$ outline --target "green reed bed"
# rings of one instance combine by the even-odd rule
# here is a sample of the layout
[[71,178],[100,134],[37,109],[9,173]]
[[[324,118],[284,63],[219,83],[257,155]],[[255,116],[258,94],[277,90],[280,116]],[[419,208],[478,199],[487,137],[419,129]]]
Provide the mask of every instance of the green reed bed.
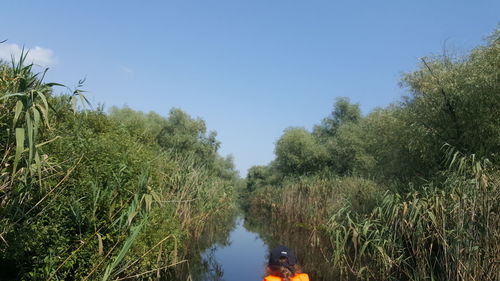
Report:
[[353,276],[365,280],[499,280],[500,228],[499,208],[500,190],[499,172],[481,168],[481,164],[477,163],[475,177],[457,173],[450,173],[446,181],[440,186],[429,184],[421,190],[401,195],[388,191],[381,202],[368,216],[360,216],[346,206],[333,216],[328,224],[327,229],[335,249],[332,259],[332,266],[341,269],[346,276]]
[[329,217],[336,213],[343,205],[344,200],[352,203],[354,209],[358,212],[368,212],[372,209],[381,193],[381,189],[377,184],[372,181],[358,177],[339,177],[327,173],[318,175],[286,179],[281,187],[271,187],[256,189],[248,199],[247,207],[254,208],[264,208],[280,216],[284,220],[313,228],[321,227],[327,222]]
[[[211,216],[230,210],[236,176],[229,159],[224,159],[217,155],[218,144],[212,135],[206,136],[203,120],[193,119],[178,109],[168,119],[155,114],[146,114],[128,109],[116,109],[109,115],[100,108],[92,109],[86,101],[80,84],[72,91],[59,84],[43,82],[44,72],[36,73],[33,66],[25,63],[26,52],[19,61],[8,64],[0,63],[0,179],[0,280],[117,280],[161,276],[166,269],[185,262],[183,250],[191,235],[197,235]],[[59,95],[53,93],[59,89],[69,93]],[[178,140],[186,141],[192,146],[180,145]]]
[[316,176],[289,182],[279,188],[273,187],[259,189],[253,193],[247,207],[247,215],[256,217],[265,213],[287,225],[308,229],[310,233],[307,244],[322,243],[314,240],[318,231],[331,242],[331,252],[325,254],[323,262],[331,264],[331,270],[350,280],[498,280],[500,244],[500,219],[498,215],[500,195],[500,180],[498,171],[483,167],[474,175],[447,171],[447,181],[437,185],[430,183],[412,192],[400,193],[389,191],[384,192],[371,181],[349,177],[327,179]]
[[320,230],[328,239],[332,247],[325,256],[325,261],[346,280],[500,280],[500,217],[499,212],[500,180],[500,31],[497,27],[482,46],[477,47],[461,58],[447,55],[422,58],[418,69],[403,76],[401,84],[409,93],[400,101],[362,116],[359,104],[351,104],[347,98],[339,98],[330,114],[310,132],[303,128],[288,128],[276,143],[275,158],[268,166],[252,166],[247,177],[246,206],[250,213],[264,210],[289,225],[300,225],[311,230],[311,237]]

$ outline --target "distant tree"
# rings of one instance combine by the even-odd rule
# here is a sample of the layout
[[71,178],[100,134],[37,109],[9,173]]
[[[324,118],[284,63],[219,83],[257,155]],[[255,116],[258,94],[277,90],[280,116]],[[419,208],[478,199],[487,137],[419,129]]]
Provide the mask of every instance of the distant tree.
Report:
[[342,124],[351,123],[357,123],[361,118],[361,112],[358,104],[351,104],[349,98],[345,97],[337,98],[334,108],[330,116],[324,118],[321,124],[314,127],[314,135],[321,137],[330,137],[334,136],[338,129]]
[[193,119],[186,113],[179,109],[174,108],[170,111],[169,116],[164,126],[157,137],[157,142],[162,148],[174,150],[177,152],[187,154],[191,153],[196,156],[198,160],[207,163],[207,162],[212,163],[220,145],[220,142],[216,140],[216,134],[213,130],[207,134],[205,122],[201,119]]
[[375,161],[373,157],[367,150],[368,141],[366,137],[366,131],[367,129],[362,119],[359,123],[349,122],[343,124],[338,127],[335,135],[326,140],[325,145],[328,154],[328,158],[326,163],[330,170],[339,175],[345,175],[355,173],[365,174],[370,172],[375,164]]
[[271,171],[269,166],[252,166],[248,171],[248,173],[246,179],[246,187],[247,191],[251,192],[259,188],[264,186],[269,183],[270,177],[271,175]]
[[109,111],[109,116],[113,119],[117,121],[121,124],[134,136],[138,137],[140,141],[147,142],[154,142],[161,131],[166,125],[167,119],[154,112],[144,113],[143,112],[134,110],[128,107],[119,108],[117,107],[112,107]]
[[408,88],[411,94],[403,105],[405,113],[403,117],[408,127],[412,129],[407,139],[411,150],[421,154],[421,167],[424,163],[429,167],[440,168],[443,159],[442,146],[448,144],[465,153],[474,154],[479,157],[491,158],[500,151],[500,57],[500,42],[496,30],[497,39],[490,38],[488,45],[476,48],[468,57],[456,59],[445,56],[423,58],[419,69],[405,76],[402,84]]
[[336,143],[333,146],[333,154],[340,155],[351,152],[352,157],[344,157],[344,160],[349,158],[353,159],[353,163],[345,163],[339,167],[348,173],[352,171],[357,172],[361,172],[362,175],[380,178],[392,178],[407,179],[410,175],[414,175],[422,171],[420,164],[418,152],[411,150],[409,138],[418,138],[425,143],[425,136],[421,135],[417,132],[412,132],[413,129],[405,122],[405,109],[398,105],[392,105],[384,109],[380,108],[374,110],[369,114],[361,119],[358,124],[342,127],[339,131],[335,139]]
[[234,159],[233,155],[229,155],[225,157],[217,156],[214,163],[213,168],[214,171],[218,177],[223,179],[230,180],[234,180],[239,179],[238,171],[236,169],[234,163]]
[[318,142],[309,132],[302,128],[288,128],[278,141],[276,144],[275,152],[276,156],[275,164],[278,171],[285,175],[301,175],[317,171],[323,167],[326,156],[326,152],[325,147]]

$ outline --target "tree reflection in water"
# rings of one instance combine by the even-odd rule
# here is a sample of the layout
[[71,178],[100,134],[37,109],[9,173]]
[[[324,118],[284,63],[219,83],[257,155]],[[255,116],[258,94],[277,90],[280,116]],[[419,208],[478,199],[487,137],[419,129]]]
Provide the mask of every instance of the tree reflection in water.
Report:
[[205,257],[204,262],[206,266],[207,270],[204,275],[203,281],[205,280],[210,281],[223,281],[224,279],[223,280],[224,273],[222,269],[222,265],[217,262],[215,255],[215,253],[218,247],[217,245],[214,245],[205,252]]
[[225,247],[231,247],[229,239],[231,232],[235,230],[238,222],[237,216],[244,216],[243,227],[250,232],[255,233],[268,247],[273,247],[279,244],[287,245],[294,249],[298,262],[302,267],[304,272],[308,273],[313,281],[323,281],[339,280],[339,274],[331,265],[330,261],[332,250],[330,241],[323,237],[318,230],[310,229],[303,225],[293,225],[285,223],[277,216],[271,215],[264,210],[247,212],[243,214],[236,212],[215,218],[206,226],[201,235],[193,238],[189,249],[185,250],[184,257],[188,262],[169,270],[162,280],[203,281],[237,281],[235,280],[227,280],[228,276],[224,277],[223,267],[230,265],[221,264],[215,253]]
[[295,224],[288,224],[279,217],[269,213],[264,210],[254,211],[245,213],[245,228],[251,231],[259,234],[261,239],[271,248],[280,245],[287,245],[293,249],[298,260],[298,264],[302,267],[303,271],[309,274],[311,280],[320,281],[340,280],[340,275],[331,265],[330,261],[332,250],[331,244],[327,238],[323,237],[317,229],[310,229],[303,225]]
[[223,281],[223,276],[222,265],[218,264],[214,254],[218,246],[226,246],[230,244],[229,239],[229,235],[236,226],[236,218],[237,214],[235,210],[232,212],[219,215],[211,218],[210,222],[206,223],[204,228],[199,235],[191,237],[190,243],[188,243],[189,247],[185,248],[180,256],[188,262],[175,267],[168,269],[162,276],[161,280],[168,281]]

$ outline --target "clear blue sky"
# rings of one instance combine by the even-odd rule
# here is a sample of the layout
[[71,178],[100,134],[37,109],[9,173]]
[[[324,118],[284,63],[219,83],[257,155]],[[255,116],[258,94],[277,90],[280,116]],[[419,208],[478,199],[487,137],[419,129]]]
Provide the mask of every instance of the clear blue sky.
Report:
[[345,96],[360,104],[364,113],[398,100],[405,92],[397,86],[402,73],[415,70],[419,57],[441,53],[444,47],[463,53],[480,43],[500,23],[500,1],[358,1],[198,0],[172,1],[59,1],[1,1],[0,39],[8,39],[10,51],[22,45],[32,48],[39,47],[35,53],[44,58],[51,70],[47,80],[73,85],[82,77],[88,77],[84,88],[90,91],[88,95],[94,103],[104,103],[106,107],[127,105],[137,110],[157,112],[166,116],[171,107],[181,108],[192,116],[204,118],[210,130],[216,130],[222,143],[221,154],[234,154],[236,165],[243,177],[250,166],[266,164],[274,158],[274,144],[286,127],[301,126],[309,129],[329,114],[336,97]]

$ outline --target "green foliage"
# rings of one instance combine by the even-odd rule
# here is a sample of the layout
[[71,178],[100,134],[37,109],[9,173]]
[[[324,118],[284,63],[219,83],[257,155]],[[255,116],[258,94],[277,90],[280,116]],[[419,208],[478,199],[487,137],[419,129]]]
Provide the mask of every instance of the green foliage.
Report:
[[286,220],[287,224],[307,225],[313,238],[319,228],[330,240],[332,245],[330,262],[343,278],[355,280],[498,280],[498,254],[500,250],[498,204],[500,196],[500,51],[500,32],[497,28],[485,46],[476,47],[466,58],[452,58],[446,55],[422,59],[422,63],[416,71],[404,75],[401,85],[410,93],[403,101],[361,117],[358,106],[350,104],[346,98],[337,100],[333,113],[314,128],[313,135],[302,129],[287,130],[276,144],[276,158],[271,166],[251,168],[247,177],[248,212],[273,214]]
[[474,153],[481,157],[492,157],[492,153],[498,152],[500,148],[498,140],[500,136],[500,120],[498,110],[500,103],[498,96],[500,89],[500,43],[496,42],[488,46],[476,48],[467,58],[460,60],[454,60],[448,57],[422,58],[422,65],[418,71],[405,75],[404,84],[408,86],[412,94],[406,105],[406,112],[405,121],[420,132],[424,133],[427,138],[425,143],[415,141],[412,145],[417,149],[423,151],[425,155],[430,155],[424,162],[439,160],[440,153],[439,149],[445,142],[466,153]]
[[157,136],[157,141],[160,146],[165,149],[173,149],[181,154],[194,153],[198,160],[206,164],[211,162],[215,156],[220,144],[216,139],[216,132],[211,132],[207,135],[205,122],[200,119],[194,119],[180,109],[172,109],[166,122],[159,134]]
[[361,113],[358,104],[351,104],[349,99],[345,97],[340,97],[342,98],[337,98],[334,108],[330,116],[325,118],[320,125],[315,126],[314,131],[315,134],[320,137],[331,137],[335,135],[339,127],[342,125],[350,123],[357,123],[361,118]]
[[[347,206],[332,216],[327,228],[335,247],[332,265],[341,270],[343,275],[364,280],[497,280],[499,268],[495,265],[499,244],[499,236],[498,201],[500,197],[498,170],[493,171],[487,162],[475,161],[467,162],[471,165],[466,168],[467,173],[448,172],[446,181],[440,186],[429,184],[419,191],[413,191],[402,195],[391,192],[386,193],[381,204],[368,216],[361,216]],[[458,163],[464,160],[455,158]]]
[[323,164],[323,160],[326,155],[326,151],[311,134],[304,129],[300,128],[288,128],[276,144],[275,152],[276,156],[275,164],[277,170],[285,175],[293,174],[298,175],[303,175],[318,170]]
[[197,235],[211,216],[225,212],[232,208],[233,190],[237,182],[237,175],[231,157],[223,158],[217,154],[218,143],[213,132],[207,136],[204,121],[200,119],[194,120],[180,110],[173,110],[168,120],[155,113],[146,114],[128,109],[113,108],[108,116],[101,108],[90,110],[78,110],[77,97],[86,102],[79,87],[68,95],[53,96],[52,89],[57,83],[43,83],[40,75],[31,73],[31,65],[25,66],[23,59],[17,64],[0,66],[0,129],[8,133],[0,135],[0,151],[2,155],[0,166],[0,280],[48,280],[59,279],[78,280],[113,279],[131,276],[147,277],[153,272],[161,275],[162,269],[178,262],[190,235]]
[[[36,169],[41,174],[40,168],[41,162],[37,147],[39,128],[42,126],[48,126],[48,115],[49,109],[47,101],[47,97],[51,92],[51,86],[48,84],[42,84],[44,73],[33,74],[32,70],[33,64],[25,65],[25,60],[28,54],[23,50],[18,62],[13,61],[11,68],[6,65],[1,65],[0,71],[2,75],[2,79],[0,79],[0,90],[3,94],[0,98],[5,109],[5,114],[11,118],[11,126],[7,127],[7,122],[3,123],[7,132],[6,147],[3,152],[5,156],[12,147],[15,141],[15,154],[11,172],[13,177],[16,174],[17,168],[25,149],[28,155],[25,163],[32,176]],[[35,161],[36,167],[31,166]]]
[[271,173],[270,168],[266,166],[252,166],[248,171],[246,179],[246,189],[248,192],[252,192],[259,188],[269,184]]
[[336,213],[343,205],[345,201],[351,202],[353,208],[356,212],[363,213],[369,213],[375,205],[381,193],[382,188],[373,181],[357,177],[338,177],[328,173],[323,173],[312,176],[305,176],[297,178],[290,178],[286,179],[282,182],[280,187],[268,188],[261,188],[254,191],[248,198],[250,208],[254,208],[255,215],[263,216],[262,211],[270,211],[274,214],[279,214],[280,219],[292,224],[300,224],[312,228],[320,228],[327,222],[329,217]]
[[127,131],[129,131],[132,136],[138,137],[138,141],[150,143],[154,143],[156,138],[160,133],[163,128],[167,125],[167,121],[160,115],[154,112],[150,112],[146,114],[142,112],[138,111],[134,111],[133,109],[127,107],[121,108],[116,107],[112,107],[109,112],[109,117],[114,120],[116,120],[119,125],[125,127]]

